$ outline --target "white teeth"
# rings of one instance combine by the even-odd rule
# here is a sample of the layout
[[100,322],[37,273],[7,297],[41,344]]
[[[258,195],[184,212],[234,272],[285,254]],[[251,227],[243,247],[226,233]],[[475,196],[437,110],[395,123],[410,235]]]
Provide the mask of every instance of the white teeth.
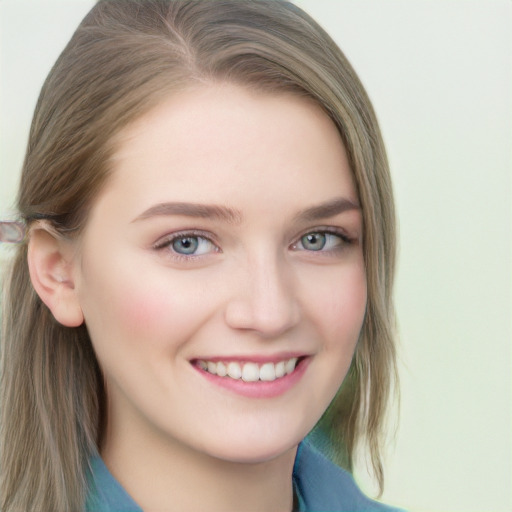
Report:
[[253,382],[258,381],[260,376],[259,373],[259,369],[257,364],[253,363],[245,363],[243,367],[242,374],[242,379],[247,382]]
[[222,377],[229,377],[237,380],[241,379],[246,382],[255,382],[259,380],[270,382],[283,377],[288,374],[292,373],[295,369],[297,364],[298,358],[291,358],[291,359],[274,363],[268,362],[260,366],[256,363],[248,362],[242,365],[237,362],[217,362],[201,360],[198,361],[198,366],[202,369],[212,374]]
[[273,363],[265,363],[259,370],[259,376],[260,380],[265,381],[273,381],[276,379],[276,375],[275,366]]
[[286,374],[289,374],[293,372],[295,368],[297,362],[297,358],[292,358],[285,363],[285,370]]
[[227,367],[227,375],[232,378],[235,379],[240,379],[242,375],[242,370],[241,372],[240,364],[235,362],[230,362]]
[[219,362],[217,363],[216,374],[219,376],[223,377],[227,375],[227,369],[223,362]]
[[285,374],[285,363],[283,360],[275,365],[275,376],[276,378],[280,378],[284,376]]

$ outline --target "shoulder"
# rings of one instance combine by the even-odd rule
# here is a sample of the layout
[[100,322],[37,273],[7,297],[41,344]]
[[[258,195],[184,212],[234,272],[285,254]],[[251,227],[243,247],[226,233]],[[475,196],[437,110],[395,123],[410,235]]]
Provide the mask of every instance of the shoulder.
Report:
[[363,494],[350,474],[330,461],[306,440],[301,443],[298,450],[293,473],[294,481],[302,511],[307,512],[399,512],[399,510],[372,500]]

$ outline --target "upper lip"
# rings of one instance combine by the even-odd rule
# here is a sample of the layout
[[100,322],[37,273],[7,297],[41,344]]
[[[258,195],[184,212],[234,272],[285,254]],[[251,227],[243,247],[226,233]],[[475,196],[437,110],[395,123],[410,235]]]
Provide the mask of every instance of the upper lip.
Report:
[[209,356],[193,358],[191,361],[200,361],[223,362],[227,361],[232,362],[252,362],[261,364],[268,363],[276,363],[289,360],[293,358],[300,358],[307,357],[309,354],[302,352],[292,351],[294,352],[286,352],[270,355],[253,354],[241,355],[223,355]]

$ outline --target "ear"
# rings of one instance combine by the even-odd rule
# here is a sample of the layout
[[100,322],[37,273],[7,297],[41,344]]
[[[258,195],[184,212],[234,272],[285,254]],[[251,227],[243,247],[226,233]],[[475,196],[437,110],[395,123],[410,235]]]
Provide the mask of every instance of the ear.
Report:
[[65,241],[58,237],[51,228],[43,224],[39,225],[31,229],[28,245],[28,263],[31,280],[35,290],[41,299],[50,310],[57,321],[66,327],[76,327],[82,324],[84,319],[75,288],[73,273],[74,250],[70,242]]

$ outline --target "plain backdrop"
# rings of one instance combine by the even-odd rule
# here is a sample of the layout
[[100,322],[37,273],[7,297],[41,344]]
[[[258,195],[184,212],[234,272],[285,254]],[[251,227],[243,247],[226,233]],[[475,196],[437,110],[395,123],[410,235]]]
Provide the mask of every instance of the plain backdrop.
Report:
[[[512,286],[511,264],[512,74],[512,2],[500,0],[296,0],[330,32],[358,71],[375,105],[389,153],[400,221],[400,253],[396,297],[400,331],[402,406],[396,441],[389,446],[385,501],[418,512],[509,512],[512,508],[511,484],[512,426],[511,338]],[[93,5],[92,1],[0,0],[0,213],[4,218],[13,213],[12,206],[32,112],[45,75],[84,14]],[[358,468],[357,478],[365,488],[372,490],[363,467]],[[8,250],[1,248],[0,263],[5,263]]]

